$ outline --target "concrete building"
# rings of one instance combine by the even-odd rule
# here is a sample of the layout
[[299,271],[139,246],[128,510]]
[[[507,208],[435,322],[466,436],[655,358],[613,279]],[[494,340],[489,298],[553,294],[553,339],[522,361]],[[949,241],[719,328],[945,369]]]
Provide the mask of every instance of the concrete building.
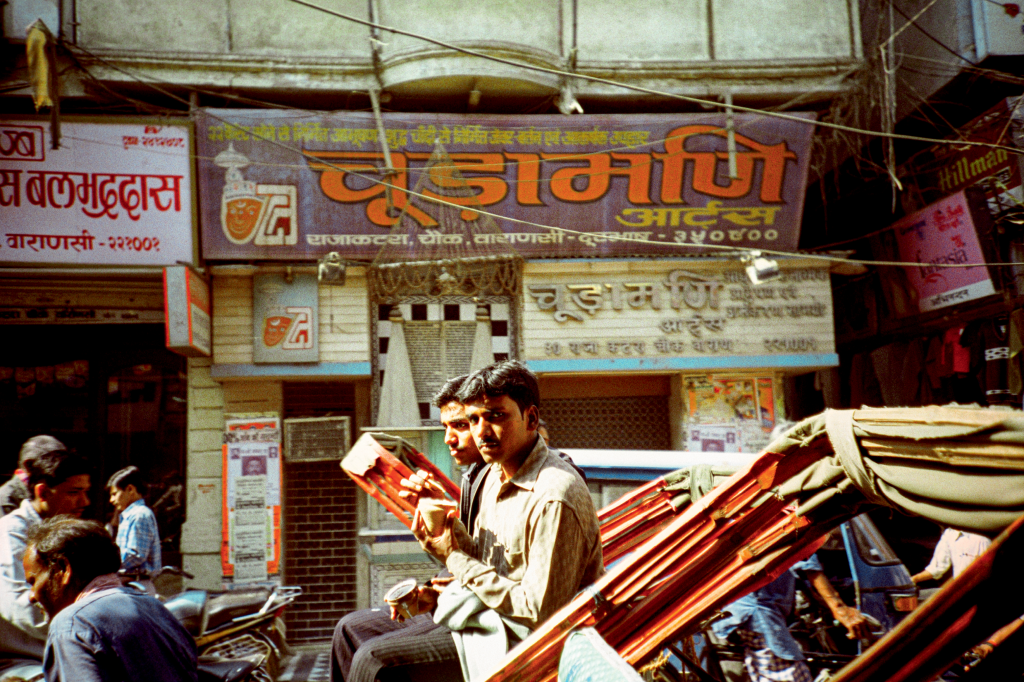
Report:
[[[865,62],[858,3],[846,0],[765,2],[498,2],[272,2],[13,1],[2,8],[10,64],[2,79],[7,124],[32,124],[54,139],[48,118],[32,119],[23,27],[40,17],[58,41],[52,56],[63,121],[131,122],[144,114],[143,126],[188,125],[193,163],[179,198],[197,232],[197,254],[132,268],[138,290],[156,287],[162,268],[182,259],[209,283],[212,337],[210,354],[181,360],[187,435],[182,451],[187,511],[180,544],[184,565],[205,588],[275,577],[306,587],[307,595],[290,612],[294,640],[324,638],[346,610],[376,602],[391,581],[432,571],[408,533],[355,490],[336,465],[340,452],[366,428],[402,433],[458,479],[435,427],[429,399],[441,380],[479,365],[485,358],[522,358],[539,373],[554,445],[588,449],[755,452],[775,425],[793,414],[794,377],[837,365],[829,262],[796,257],[754,262],[754,250],[794,253],[800,245],[805,184],[813,164],[812,122],[854,91]],[[10,260],[5,249],[3,286],[22,296],[25,280],[53,277],[36,259]],[[128,270],[98,273],[76,256],[47,266],[90,283],[124,279]],[[632,462],[617,462],[615,477],[592,481],[598,502],[616,495]],[[30,216],[17,233],[51,235]],[[251,504],[267,509],[266,519],[237,513]],[[0,170],[29,172],[29,166],[4,158]],[[483,271],[460,267],[487,258]]]

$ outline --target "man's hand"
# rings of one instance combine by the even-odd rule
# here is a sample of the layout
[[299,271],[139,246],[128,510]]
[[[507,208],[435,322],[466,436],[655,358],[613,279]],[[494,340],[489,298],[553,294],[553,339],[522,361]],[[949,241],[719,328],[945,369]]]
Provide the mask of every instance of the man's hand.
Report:
[[445,498],[443,490],[437,482],[433,480],[432,473],[421,469],[407,478],[403,478],[400,482],[404,490],[399,491],[399,497],[406,499],[413,505],[418,504],[418,500],[422,497]]
[[[432,612],[436,607],[439,593],[434,587],[427,585],[417,587],[417,594],[415,602],[416,606],[413,615],[415,615]],[[406,618],[404,614],[396,609],[395,606],[390,606],[390,615],[391,619],[402,623]]]
[[418,509],[413,518],[412,532],[419,541],[424,551],[445,563],[452,552],[460,550],[453,529],[454,521],[457,517],[457,512],[453,510],[446,520],[443,532],[437,536],[431,536],[427,530]]
[[870,637],[870,631],[868,622],[863,615],[857,609],[844,605],[838,607],[833,612],[833,616],[847,629],[849,638],[858,640]]

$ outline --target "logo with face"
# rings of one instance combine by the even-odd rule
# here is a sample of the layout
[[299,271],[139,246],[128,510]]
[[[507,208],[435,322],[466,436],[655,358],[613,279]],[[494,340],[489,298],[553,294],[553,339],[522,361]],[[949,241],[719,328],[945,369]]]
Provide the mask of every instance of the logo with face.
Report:
[[[225,234],[232,242],[240,244],[249,242],[254,234],[265,206],[265,200],[255,196],[255,183],[242,181],[225,187],[222,202],[221,219]],[[236,185],[251,186],[252,195]]]
[[263,342],[268,348],[273,347],[280,343],[286,336],[289,328],[292,322],[292,318],[285,316],[273,316],[265,319],[263,333]]
[[224,234],[230,242],[240,245],[252,242],[258,246],[292,246],[298,243],[298,234],[296,213],[297,191],[294,185],[263,185],[243,178],[242,169],[251,163],[246,156],[233,148],[230,143],[228,149],[221,152],[214,159],[215,164],[227,169],[221,204],[221,223]]

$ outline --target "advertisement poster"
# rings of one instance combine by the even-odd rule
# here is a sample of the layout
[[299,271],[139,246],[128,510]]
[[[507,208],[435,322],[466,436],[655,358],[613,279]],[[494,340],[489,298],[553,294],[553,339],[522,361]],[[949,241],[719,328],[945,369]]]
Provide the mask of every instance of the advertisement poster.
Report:
[[925,312],[970,301],[994,294],[995,289],[987,267],[935,267],[952,264],[986,263],[965,192],[960,191],[898,221],[876,238],[894,240],[899,261],[922,263],[927,267],[904,267],[909,284],[917,293],[919,311]]
[[[471,224],[480,217],[473,207],[495,214],[503,234],[474,233],[474,244],[508,243],[522,256],[670,255],[706,252],[713,245],[795,251],[798,241],[813,126],[804,122],[737,113],[732,133],[735,151],[731,155],[725,114],[687,114],[538,116],[384,113],[383,123],[391,167],[389,191],[381,182],[386,161],[373,115],[361,112],[204,109],[196,112],[197,155],[204,257],[212,259],[310,260],[334,251],[344,258],[371,260],[385,243],[412,248],[438,238],[437,204],[412,192],[466,207],[459,217]],[[444,147],[462,178],[461,182],[447,166],[423,172],[437,141]],[[389,234],[402,210],[423,229],[422,235]],[[814,114],[791,114],[810,122]]]
[[685,390],[687,413],[687,448],[692,451],[757,452],[767,444],[775,423],[773,379],[767,377],[755,378],[734,378],[710,376],[686,379]]
[[49,122],[30,119],[0,119],[0,262],[28,264],[159,266],[195,262],[191,136],[188,123],[108,123],[71,119],[62,120],[59,149],[52,148]]
[[223,449],[223,513],[222,568],[225,584],[236,585],[265,582],[280,576],[281,543],[281,427],[278,415],[227,419]]

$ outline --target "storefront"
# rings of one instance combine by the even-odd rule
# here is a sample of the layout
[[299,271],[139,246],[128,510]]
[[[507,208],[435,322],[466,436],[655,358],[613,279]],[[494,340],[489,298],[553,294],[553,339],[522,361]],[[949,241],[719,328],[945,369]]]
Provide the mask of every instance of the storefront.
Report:
[[[534,117],[385,114],[210,110],[196,116],[204,257],[212,264],[213,355],[209,378],[223,390],[221,433],[237,417],[281,420],[283,451],[281,573],[273,577],[315,588],[318,597],[297,603],[294,618],[315,623],[298,638],[328,637],[335,621],[351,607],[377,604],[389,585],[406,576],[429,577],[435,570],[409,532],[355,490],[336,468],[341,454],[364,430],[383,430],[406,438],[458,480],[429,401],[445,380],[505,358],[523,359],[540,375],[544,416],[556,446],[743,452],[758,448],[784,413],[781,383],[789,375],[835,364],[829,271],[823,262],[782,261],[782,279],[752,289],[739,258],[758,248],[792,252],[798,240],[811,127],[804,122],[707,115]],[[238,557],[237,514],[229,502],[222,541],[223,579],[238,583],[227,558]],[[309,446],[315,432],[328,447]],[[319,390],[319,403],[301,398]]]
[[90,516],[106,524],[113,514],[102,486],[113,472],[127,465],[138,465],[150,487],[145,498],[157,514],[166,563],[179,563],[181,531],[184,520],[188,410],[188,360],[166,349],[162,266],[195,262],[197,248],[192,206],[191,133],[188,124],[169,125],[167,121],[128,120],[117,124],[75,118],[62,121],[60,148],[55,148],[47,120],[3,120],[0,126],[0,329],[4,329],[0,367],[0,422],[3,428],[0,462],[5,476],[14,471],[21,442],[38,433],[49,433],[87,455],[94,465]]

